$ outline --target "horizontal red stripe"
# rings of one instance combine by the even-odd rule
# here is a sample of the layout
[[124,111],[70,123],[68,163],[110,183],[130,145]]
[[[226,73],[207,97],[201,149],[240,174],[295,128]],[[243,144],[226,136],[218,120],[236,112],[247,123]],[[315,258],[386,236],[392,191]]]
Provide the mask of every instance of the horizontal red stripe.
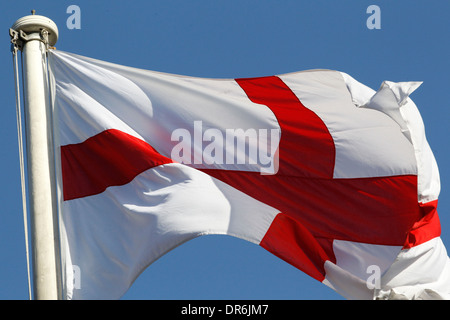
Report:
[[108,186],[114,186],[123,185],[131,181],[139,174],[151,168],[162,164],[171,163],[171,160],[161,155],[151,146],[140,139],[118,130],[112,129],[101,132],[81,143],[61,146],[61,161],[63,181],[63,190],[64,200],[69,200],[102,193]]
[[[288,218],[275,219],[261,242],[261,246],[287,261],[294,262],[294,266],[314,277],[318,274],[326,275],[322,264],[327,260],[336,262],[331,246],[332,240],[336,239],[375,244],[403,246],[410,229],[421,217],[421,211],[417,202],[417,176],[404,176],[349,179],[322,179],[302,178],[274,175],[261,175],[255,172],[226,172],[219,170],[202,170],[205,172],[262,202],[275,208]],[[309,252],[320,247],[322,254],[305,257],[301,252]],[[305,266],[321,267],[319,269],[305,270]],[[297,243],[287,245],[293,239]],[[276,226],[281,220],[284,225]],[[302,256],[306,259],[299,260]]]

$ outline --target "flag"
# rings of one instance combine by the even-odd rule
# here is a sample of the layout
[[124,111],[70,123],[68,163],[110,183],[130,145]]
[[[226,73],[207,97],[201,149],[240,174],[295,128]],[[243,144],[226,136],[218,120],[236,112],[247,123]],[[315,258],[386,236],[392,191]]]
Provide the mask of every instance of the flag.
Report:
[[437,165],[426,139],[422,120],[416,106],[408,96],[419,86],[419,82],[383,82],[379,90],[374,91],[343,72],[328,70],[313,70],[274,76],[232,79],[208,79],[168,74],[123,66],[51,49],[49,56],[59,183],[62,258],[65,299],[116,299],[121,297],[143,270],[168,251],[193,238],[209,234],[231,235],[259,245],[349,299],[448,299],[450,294],[450,263],[441,235],[437,206],[440,183]]

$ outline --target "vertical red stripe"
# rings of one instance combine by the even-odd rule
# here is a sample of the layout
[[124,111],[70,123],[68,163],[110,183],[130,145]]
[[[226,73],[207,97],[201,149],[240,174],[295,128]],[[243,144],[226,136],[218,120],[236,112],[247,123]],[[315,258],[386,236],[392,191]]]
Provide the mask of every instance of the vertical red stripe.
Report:
[[[329,179],[333,177],[335,154],[334,142],[325,124],[314,112],[306,108],[286,84],[277,76],[270,77],[238,79],[236,81],[245,92],[252,102],[266,106],[272,110],[278,121],[281,131],[281,138],[279,146],[279,167],[276,176],[263,176],[258,173],[244,172],[234,172],[215,170],[203,170],[209,174],[227,183],[260,201],[279,209],[282,213],[277,216],[261,244],[264,248],[297,267],[318,280],[322,281],[324,275],[323,262],[327,260],[334,260],[330,241],[317,241],[311,230],[320,229],[316,224],[307,221],[315,215],[309,215],[301,209],[306,205],[300,200],[299,195],[304,197],[302,183],[303,179]],[[299,214],[305,214],[305,219],[299,218]],[[315,203],[314,198],[306,201]]]
[[[333,177],[335,159],[335,151],[334,142],[325,124],[314,112],[306,108],[288,86],[277,76],[236,80],[252,102],[268,106],[275,115],[281,128],[281,138],[279,146],[279,165],[277,176],[283,176],[281,192],[270,192],[256,197],[282,211],[273,222],[269,231],[261,242],[261,246],[322,282],[324,274],[323,264],[325,260],[335,260],[329,242],[325,247],[325,251],[315,238],[308,227],[313,227],[295,216],[301,212],[297,203],[292,207],[292,200],[299,201],[298,197],[290,198],[289,194],[293,189],[295,193],[302,189],[294,177],[321,178],[329,179]],[[273,189],[278,183],[272,184],[265,180]],[[254,195],[259,194],[259,191],[255,190]]]

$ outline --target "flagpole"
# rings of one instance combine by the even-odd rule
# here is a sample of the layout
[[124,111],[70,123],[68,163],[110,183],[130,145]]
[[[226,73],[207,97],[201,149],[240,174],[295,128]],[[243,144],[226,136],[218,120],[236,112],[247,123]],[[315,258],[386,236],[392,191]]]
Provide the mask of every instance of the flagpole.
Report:
[[10,32],[16,36],[19,47],[23,55],[23,71],[24,109],[26,140],[29,208],[30,212],[31,240],[33,264],[33,279],[34,299],[41,300],[55,300],[61,298],[59,262],[59,244],[57,226],[56,194],[52,132],[51,110],[49,101],[47,75],[46,54],[48,46],[52,46],[57,42],[58,30],[56,24],[47,17],[35,15],[33,10],[32,15],[20,18],[13,25]]

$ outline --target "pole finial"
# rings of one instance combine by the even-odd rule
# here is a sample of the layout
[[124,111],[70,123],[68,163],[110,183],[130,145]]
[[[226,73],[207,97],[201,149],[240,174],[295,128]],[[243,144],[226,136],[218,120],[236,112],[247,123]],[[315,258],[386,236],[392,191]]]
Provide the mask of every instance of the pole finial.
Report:
[[32,9],[34,10],[31,10],[31,14],[34,15],[35,15],[36,11],[37,10]]
[[55,23],[50,19],[46,17],[34,14],[36,10],[32,10],[33,14],[23,17],[19,19],[12,25],[11,29],[12,29],[18,32],[22,31],[26,34],[37,33],[41,33],[45,29],[48,33],[48,42],[49,46],[54,46],[57,41],[58,37],[58,29]]

